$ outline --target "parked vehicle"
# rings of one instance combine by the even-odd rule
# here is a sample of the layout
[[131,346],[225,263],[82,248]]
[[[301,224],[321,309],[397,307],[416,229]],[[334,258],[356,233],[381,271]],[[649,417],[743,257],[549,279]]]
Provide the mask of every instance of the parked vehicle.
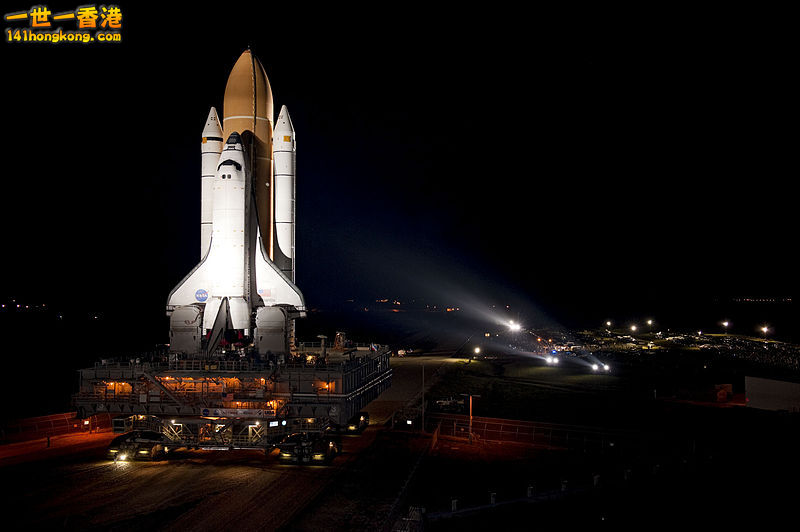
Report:
[[318,433],[295,433],[287,436],[278,444],[279,454],[279,461],[287,463],[303,464],[316,463],[328,463],[339,453],[340,447],[338,443],[327,435]]
[[113,439],[108,449],[108,457],[116,461],[147,460],[154,460],[163,458],[169,451],[169,440],[165,435],[158,432],[146,430],[135,430],[121,435]]

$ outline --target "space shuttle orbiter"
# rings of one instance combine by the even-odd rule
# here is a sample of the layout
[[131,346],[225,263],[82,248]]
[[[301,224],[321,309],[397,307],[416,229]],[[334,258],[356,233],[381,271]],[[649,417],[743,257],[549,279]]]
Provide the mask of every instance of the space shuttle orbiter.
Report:
[[241,339],[250,339],[259,353],[287,353],[293,333],[294,319],[305,314],[305,299],[294,283],[295,187],[296,150],[294,129],[286,107],[282,107],[273,131],[273,104],[271,88],[261,63],[248,49],[238,59],[227,81],[224,99],[224,117],[221,125],[215,109],[211,108],[202,134],[201,153],[201,260],[170,293],[167,302],[167,313],[170,317],[170,352],[192,355],[211,354],[227,330],[237,330]]

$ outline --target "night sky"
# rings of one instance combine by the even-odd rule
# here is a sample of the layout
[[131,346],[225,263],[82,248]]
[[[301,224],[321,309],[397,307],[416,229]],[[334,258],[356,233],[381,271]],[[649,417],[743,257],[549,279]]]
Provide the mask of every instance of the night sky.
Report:
[[[790,296],[796,272],[796,195],[789,186],[795,180],[792,72],[787,35],[760,17],[717,13],[539,13],[460,11],[436,14],[398,4],[395,9],[281,13],[243,8],[202,12],[166,4],[123,3],[122,44],[3,44],[3,271],[0,293],[101,309],[130,309],[135,331],[156,324],[166,338],[166,294],[199,261],[200,136],[210,105],[220,111],[228,72],[248,44],[263,63],[272,86],[276,111],[287,104],[298,138],[297,227],[297,281],[310,307],[326,308],[349,298],[426,298],[443,304],[478,301],[531,305],[561,319],[592,319],[613,312],[651,312],[712,298],[758,295]],[[78,7],[48,4],[53,13]],[[29,9],[23,2],[5,12]]]

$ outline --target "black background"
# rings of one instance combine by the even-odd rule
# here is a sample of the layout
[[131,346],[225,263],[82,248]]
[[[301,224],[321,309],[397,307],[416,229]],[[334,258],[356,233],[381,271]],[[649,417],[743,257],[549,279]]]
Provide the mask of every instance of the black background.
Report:
[[[790,151],[795,112],[788,38],[777,14],[725,11],[579,11],[523,13],[510,7],[440,12],[404,4],[287,12],[232,3],[216,8],[124,3],[121,44],[3,44],[3,273],[0,295],[43,301],[69,312],[102,312],[119,317],[120,328],[151,343],[167,340],[167,324],[163,309],[168,292],[199,259],[200,134],[210,105],[220,112],[227,74],[248,45],[263,62],[272,85],[276,109],[288,105],[298,138],[297,225],[297,281],[310,307],[327,308],[350,298],[422,298],[442,304],[499,303],[538,310],[565,322],[587,323],[613,316],[681,314],[736,296],[788,296],[794,287],[795,202],[789,183],[796,173]],[[49,4],[54,13],[78,6]]]

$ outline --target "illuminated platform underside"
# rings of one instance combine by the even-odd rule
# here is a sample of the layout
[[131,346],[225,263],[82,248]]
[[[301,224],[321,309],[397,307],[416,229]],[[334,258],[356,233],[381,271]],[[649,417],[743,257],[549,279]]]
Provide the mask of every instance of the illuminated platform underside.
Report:
[[80,390],[73,398],[80,417],[85,417],[100,413],[108,413],[129,419],[131,425],[124,428],[159,428],[177,443],[196,446],[241,447],[267,447],[290,432],[323,430],[330,425],[343,425],[391,385],[390,350],[380,345],[377,350],[359,349],[327,353],[327,359],[309,355],[307,363],[283,364],[256,363],[246,360],[173,359],[160,362],[102,363],[80,370]]

